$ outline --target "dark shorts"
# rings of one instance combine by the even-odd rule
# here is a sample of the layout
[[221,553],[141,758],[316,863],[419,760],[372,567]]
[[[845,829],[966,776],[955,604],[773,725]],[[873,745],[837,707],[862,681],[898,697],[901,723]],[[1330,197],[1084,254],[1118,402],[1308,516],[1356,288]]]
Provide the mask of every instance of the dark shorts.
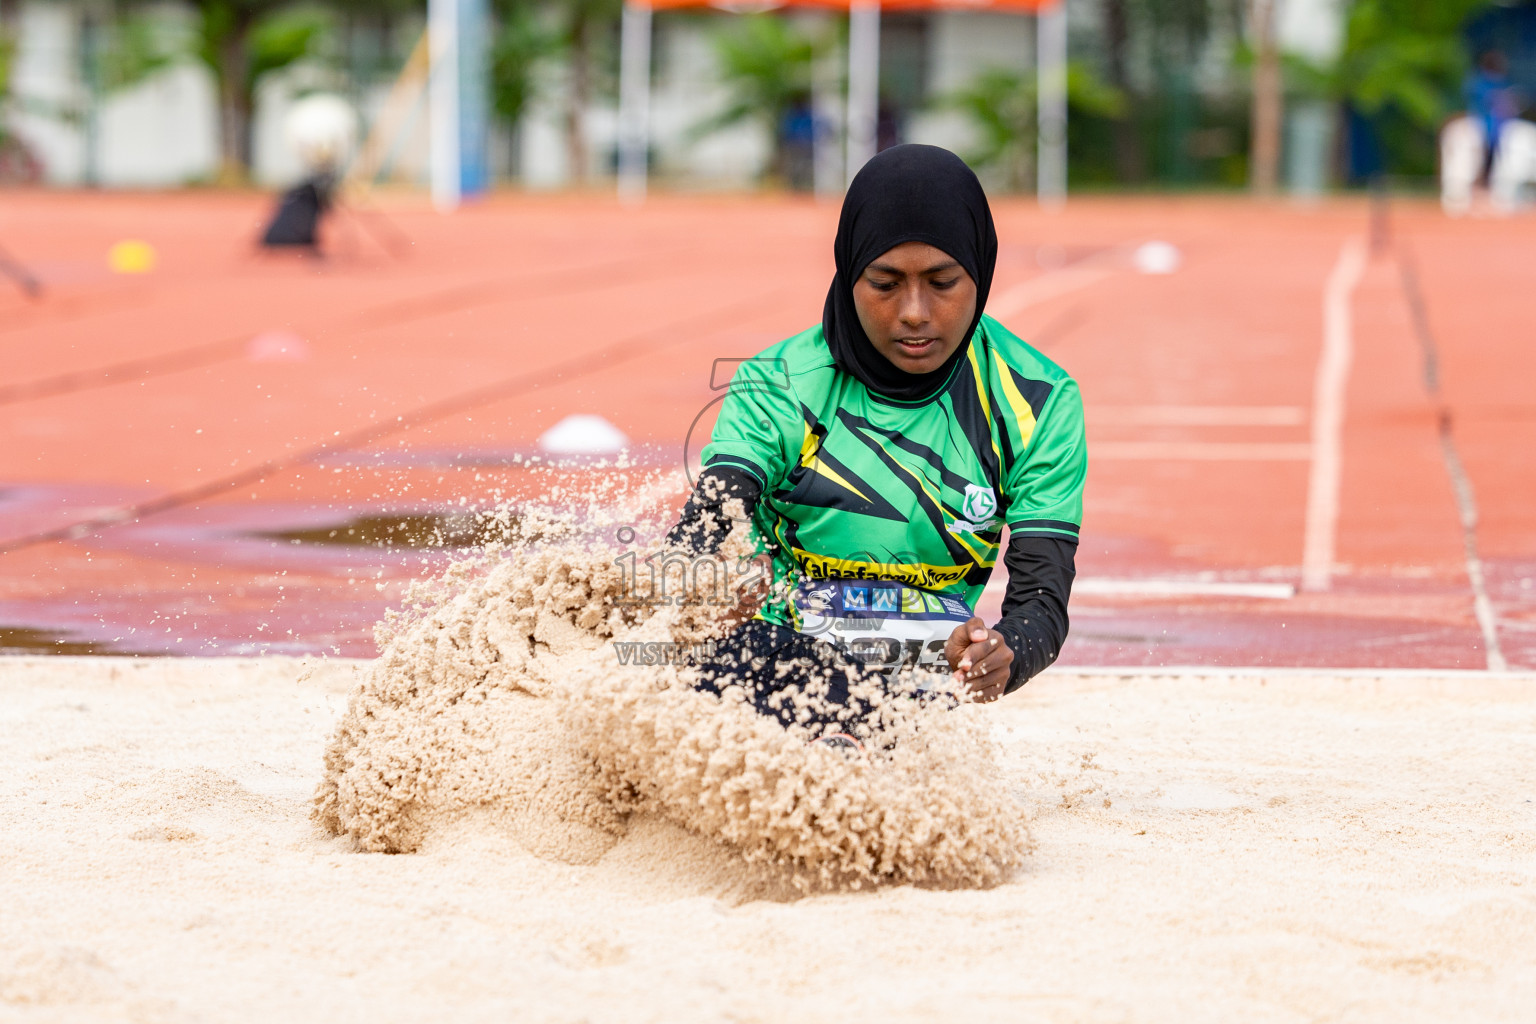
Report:
[[[867,703],[850,695],[850,686],[860,679],[883,682],[882,676],[863,673],[832,645],[792,629],[755,620],[745,624],[715,644],[713,656],[698,663],[701,674],[699,689],[716,694],[731,685],[741,685],[755,710],[787,727],[799,723],[817,734],[840,731],[853,733],[863,739],[869,735],[872,712]],[[810,694],[811,700],[795,699],[800,694]]]

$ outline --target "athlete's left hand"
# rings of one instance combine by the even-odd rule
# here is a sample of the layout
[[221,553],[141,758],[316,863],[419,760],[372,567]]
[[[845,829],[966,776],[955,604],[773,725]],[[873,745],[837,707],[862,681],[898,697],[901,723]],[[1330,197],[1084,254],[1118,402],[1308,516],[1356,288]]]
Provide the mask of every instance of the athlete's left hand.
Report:
[[974,617],[965,624],[956,628],[946,644],[945,655],[953,671],[955,680],[968,688],[976,702],[994,701],[1002,696],[1009,677],[1014,654],[998,631],[987,629],[980,617]]

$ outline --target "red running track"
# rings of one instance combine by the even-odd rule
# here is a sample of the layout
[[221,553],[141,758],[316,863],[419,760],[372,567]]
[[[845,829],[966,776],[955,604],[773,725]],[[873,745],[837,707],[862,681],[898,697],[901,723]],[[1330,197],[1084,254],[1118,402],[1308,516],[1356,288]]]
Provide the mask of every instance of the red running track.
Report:
[[[749,355],[819,317],[836,209],[787,198],[662,198],[630,211],[603,199],[502,197],[446,218],[411,196],[386,199],[383,211],[414,243],[407,259],[394,259],[344,220],[327,262],[253,256],[249,244],[267,204],[260,196],[210,193],[144,196],[0,193],[0,244],[31,265],[48,289],[39,302],[0,282],[0,639],[6,649],[160,653],[371,653],[371,626],[407,580],[442,565],[443,553],[295,543],[284,531],[333,527],[358,515],[481,507],[543,487],[549,479],[512,463],[568,413],[601,413],[642,446],[645,467],[676,468],[690,424],[709,402],[712,360]],[[1367,204],[1343,200],[1308,209],[1230,199],[1080,199],[1053,216],[1021,201],[997,203],[1002,249],[991,310],[1079,378],[1087,404],[1091,463],[1072,636],[1061,661],[1076,665],[1245,665],[1446,668],[1536,668],[1536,417],[1526,221],[1449,221],[1428,204],[1398,203],[1387,235],[1345,296],[1351,359],[1340,405],[1338,489],[1327,590],[1301,591],[1326,288],[1346,249],[1372,233]],[[120,277],[107,269],[107,248],[126,237],[150,241],[160,257],[152,273]],[[1176,245],[1183,260],[1174,274],[1141,274],[1132,254],[1154,238]]]

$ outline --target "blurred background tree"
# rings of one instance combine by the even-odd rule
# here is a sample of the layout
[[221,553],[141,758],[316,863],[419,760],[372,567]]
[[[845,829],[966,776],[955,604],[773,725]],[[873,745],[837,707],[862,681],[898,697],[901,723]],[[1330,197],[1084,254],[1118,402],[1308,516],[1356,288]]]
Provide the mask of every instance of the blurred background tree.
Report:
[[499,0],[493,6],[497,27],[491,50],[491,76],[492,110],[507,132],[510,151],[508,165],[515,174],[519,165],[519,126],[524,115],[543,92],[543,75],[553,61],[567,52],[568,37],[563,33],[548,7],[531,0]]
[[[1035,76],[1011,69],[991,68],[980,71],[966,87],[940,100],[940,106],[964,112],[979,137],[979,145],[964,154],[968,163],[1000,188],[1012,191],[1028,190],[1034,182],[1038,88]],[[1100,78],[1088,65],[1073,60],[1068,66],[1067,87],[1069,118],[1090,117],[1123,122],[1129,109],[1125,91]]]
[[[1447,117],[1461,108],[1463,80],[1471,66],[1470,48],[1462,30],[1473,16],[1494,6],[1489,0],[1354,0],[1349,9],[1344,49],[1339,61],[1321,77],[1326,89],[1345,104],[1353,154],[1350,162],[1356,177],[1367,178],[1383,172],[1411,176],[1433,176],[1437,162],[1437,131]],[[1302,87],[1317,88],[1318,75],[1296,75]]]
[[[295,3],[290,0],[193,0],[194,31],[186,36],[166,27],[165,11],[153,3],[123,4],[110,28],[110,44],[97,47],[93,86],[107,92],[131,86],[180,59],[199,59],[212,73],[218,95],[220,178],[224,183],[244,183],[251,170],[251,131],[257,90],[263,77],[305,60],[338,70],[346,61],[345,44],[352,34],[341,31],[363,19],[386,27],[397,14],[425,11],[425,0],[333,0]],[[390,54],[375,62],[392,70],[397,63]]]
[[813,117],[810,109],[816,61],[836,40],[831,32],[819,33],[800,23],[767,12],[733,18],[715,33],[712,41],[722,80],[730,94],[725,107],[693,128],[692,137],[699,138],[743,123],[756,122],[768,132],[772,148],[768,173],[773,180],[784,181],[789,175],[786,129],[793,113]]
[[[1411,177],[1434,174],[1438,125],[1458,107],[1478,21],[1523,13],[1536,25],[1534,0],[1343,0],[1344,36],[1340,57],[1323,67],[1278,51],[1279,76],[1262,73],[1253,18],[1269,0],[1097,0],[1095,22],[1074,21],[1069,82],[1069,165],[1074,187],[1237,187],[1274,176],[1280,110],[1278,89],[1327,133],[1330,112],[1336,112],[1337,164],[1354,181],[1382,172]],[[5,138],[6,111],[85,125],[88,149],[96,100],[149,78],[178,61],[201,60],[218,91],[220,179],[243,182],[251,170],[252,120],[262,79],[298,64],[317,69],[302,80],[347,92],[362,106],[378,85],[394,78],[426,12],[426,0],[96,0],[71,4],[80,11],[89,103],[57,88],[46,99],[15,95],[11,85],[20,0],[0,0],[0,139]],[[619,0],[491,0],[491,105],[510,142],[513,168],[519,167],[518,127],[542,97],[559,103],[569,181],[580,182],[603,167],[589,150],[586,117],[610,99],[617,83]],[[817,61],[840,45],[842,19],[777,12],[747,15],[671,15],[679,24],[708,25],[724,95],[719,111],[691,130],[691,139],[746,123],[762,125],[773,146],[765,176],[789,181],[819,127],[811,113],[812,82],[820,65],[834,79],[842,74]],[[970,122],[978,141],[969,156],[1001,187],[1025,189],[1034,176],[1035,83],[1028,69],[981,68],[964,88],[935,98],[923,82],[935,23],[925,14],[889,18],[881,93],[899,132],[902,116],[925,105],[958,112]]]
[[1079,110],[1073,120],[1069,141],[1074,179],[1081,183],[1136,185],[1148,182],[1181,185],[1232,179],[1232,169],[1219,164],[1244,148],[1247,117],[1235,109],[1246,94],[1234,81],[1227,90],[1200,90],[1197,78],[1210,41],[1219,30],[1231,36],[1241,30],[1243,0],[1102,0],[1098,30],[1103,45],[1091,64],[1124,100],[1114,115],[1096,113],[1090,108]]
[[12,108],[11,77],[17,42],[17,27],[19,19],[19,0],[0,0],[0,185],[15,182],[29,182],[35,180],[40,170],[31,154],[17,137],[9,130],[8,119]]
[[586,181],[592,167],[586,136],[585,115],[595,96],[615,92],[617,76],[617,33],[624,0],[546,0],[552,9],[559,48],[566,53],[567,87],[565,91],[565,129],[568,163],[572,181]]

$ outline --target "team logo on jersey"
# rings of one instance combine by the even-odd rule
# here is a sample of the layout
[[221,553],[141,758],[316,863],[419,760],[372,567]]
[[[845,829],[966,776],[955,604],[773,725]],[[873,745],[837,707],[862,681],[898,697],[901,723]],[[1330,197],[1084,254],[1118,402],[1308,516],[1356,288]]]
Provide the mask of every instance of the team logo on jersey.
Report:
[[983,524],[992,518],[997,510],[996,495],[991,489],[972,484],[966,486],[962,510],[967,519],[974,523]]

